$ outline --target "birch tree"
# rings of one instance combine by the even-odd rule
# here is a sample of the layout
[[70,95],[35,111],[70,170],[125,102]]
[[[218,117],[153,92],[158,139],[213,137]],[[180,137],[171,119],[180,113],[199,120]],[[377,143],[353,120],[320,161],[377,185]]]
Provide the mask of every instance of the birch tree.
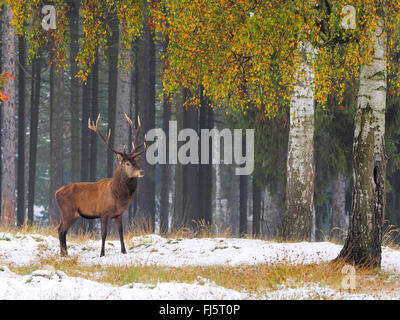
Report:
[[311,240],[312,218],[314,207],[314,177],[313,162],[314,148],[313,144],[314,134],[314,72],[312,68],[313,61],[314,50],[311,44],[303,41],[300,45],[298,70],[296,73],[295,84],[291,100],[290,109],[290,123],[287,164],[286,205],[286,209],[282,229],[282,235],[285,240]]
[[355,119],[355,128],[353,148],[353,175],[352,206],[350,218],[350,227],[345,244],[338,258],[359,265],[370,267],[380,267],[381,260],[382,227],[386,201],[385,188],[386,168],[385,139],[385,117],[387,86],[387,61],[386,57],[387,51],[387,35],[384,22],[383,11],[377,20],[376,28],[370,36],[373,41],[373,54],[371,63],[361,65],[357,109]]

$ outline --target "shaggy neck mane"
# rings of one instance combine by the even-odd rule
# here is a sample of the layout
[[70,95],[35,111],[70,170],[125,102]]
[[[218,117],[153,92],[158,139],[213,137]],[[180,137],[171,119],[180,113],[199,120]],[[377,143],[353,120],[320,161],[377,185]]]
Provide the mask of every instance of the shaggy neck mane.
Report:
[[137,178],[130,178],[122,171],[120,166],[118,166],[114,173],[114,175],[111,186],[112,192],[114,197],[122,201],[129,201],[131,198],[133,194],[136,189],[137,183]]

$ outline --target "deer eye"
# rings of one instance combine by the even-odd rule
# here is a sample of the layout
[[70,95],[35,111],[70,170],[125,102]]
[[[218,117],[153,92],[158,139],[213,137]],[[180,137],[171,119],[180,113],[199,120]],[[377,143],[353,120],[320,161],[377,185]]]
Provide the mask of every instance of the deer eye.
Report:
[[127,166],[131,166],[131,163],[130,162],[126,162],[126,164]]

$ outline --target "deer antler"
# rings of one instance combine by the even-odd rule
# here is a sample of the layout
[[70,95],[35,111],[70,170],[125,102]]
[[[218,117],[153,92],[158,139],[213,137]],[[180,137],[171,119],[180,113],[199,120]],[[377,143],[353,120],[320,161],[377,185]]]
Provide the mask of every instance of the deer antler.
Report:
[[109,149],[110,150],[113,152],[122,156],[124,155],[124,152],[122,152],[118,151],[111,147],[110,143],[111,131],[110,129],[108,133],[107,139],[104,137],[99,128],[98,125],[100,118],[100,114],[99,114],[96,120],[96,122],[90,120],[92,119],[88,118],[88,128],[92,130],[98,134],[98,135],[103,141]]
[[[100,113],[95,122],[88,118],[88,128],[96,132],[106,145],[111,151],[124,157],[125,158],[135,158],[143,153],[147,150],[146,139],[146,135],[145,135],[143,144],[136,146],[138,140],[139,132],[141,127],[140,119],[138,115],[138,127],[134,129],[133,122],[125,112],[124,114],[130,126],[135,133],[135,139],[132,143],[132,149],[130,153],[126,153],[126,147],[124,144],[122,152],[115,149],[110,145],[111,130],[109,130],[107,138],[106,139],[99,129],[98,125],[100,118]],[[138,151],[141,147],[144,147],[142,151]]]
[[[124,114],[131,128],[135,135],[135,139],[132,143],[132,149],[130,153],[128,155],[129,158],[134,158],[140,155],[147,150],[146,139],[146,135],[145,135],[143,144],[137,145],[138,139],[139,134],[141,127],[140,117],[138,115],[138,127],[136,128],[134,127],[133,122],[130,118],[125,112]],[[142,151],[136,151],[141,148],[144,147]]]

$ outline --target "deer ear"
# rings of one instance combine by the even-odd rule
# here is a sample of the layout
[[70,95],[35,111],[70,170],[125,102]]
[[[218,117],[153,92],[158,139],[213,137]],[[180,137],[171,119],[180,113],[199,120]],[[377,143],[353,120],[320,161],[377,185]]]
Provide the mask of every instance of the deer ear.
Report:
[[123,157],[119,154],[117,154],[117,159],[120,164],[122,163],[123,159]]

